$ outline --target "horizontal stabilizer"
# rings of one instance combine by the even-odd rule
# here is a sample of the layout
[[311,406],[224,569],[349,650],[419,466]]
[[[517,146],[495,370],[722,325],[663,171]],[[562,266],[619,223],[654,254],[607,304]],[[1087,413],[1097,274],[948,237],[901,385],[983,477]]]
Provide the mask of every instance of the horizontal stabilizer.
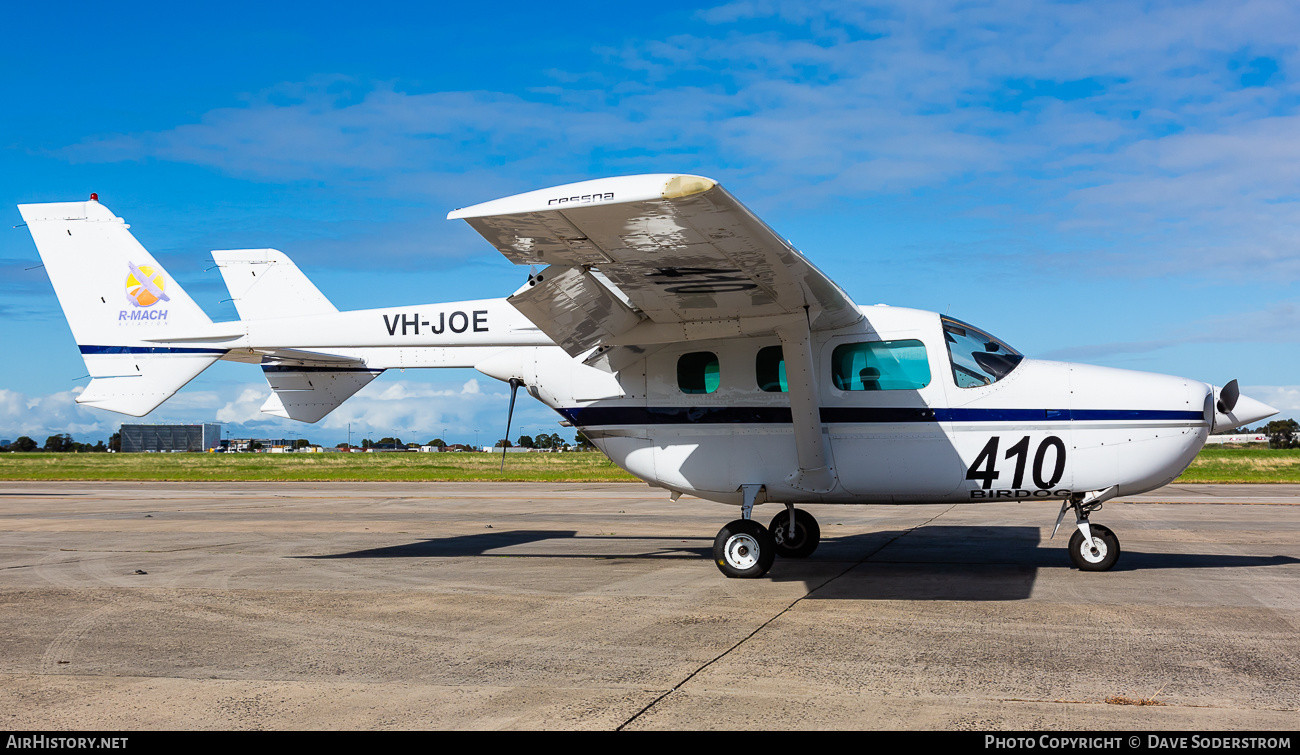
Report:
[[262,369],[273,392],[260,409],[264,413],[313,424],[328,414],[384,371],[359,367],[316,367],[300,365],[277,365],[265,364]]
[[272,249],[254,249],[250,250],[218,250],[211,253],[218,266],[241,319],[250,320],[337,313],[337,309],[283,252]]
[[195,349],[191,350],[157,349],[152,353],[142,350],[118,350],[125,353],[87,353],[83,347],[83,357],[94,378],[75,400],[79,404],[138,417],[146,415],[177,392],[182,387],[221,357],[223,350]]

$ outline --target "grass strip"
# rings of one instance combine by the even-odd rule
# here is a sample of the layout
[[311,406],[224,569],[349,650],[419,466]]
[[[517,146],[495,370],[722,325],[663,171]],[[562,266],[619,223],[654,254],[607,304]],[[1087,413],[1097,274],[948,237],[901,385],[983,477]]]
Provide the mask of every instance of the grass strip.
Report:
[[[25,481],[48,480],[199,481],[427,481],[633,482],[637,479],[620,469],[600,453],[532,453],[507,455],[504,473],[500,471],[500,455],[479,453],[229,454],[149,454],[45,453],[0,453],[0,480]],[[1300,449],[1234,448],[1205,447],[1176,483],[1300,483]]]

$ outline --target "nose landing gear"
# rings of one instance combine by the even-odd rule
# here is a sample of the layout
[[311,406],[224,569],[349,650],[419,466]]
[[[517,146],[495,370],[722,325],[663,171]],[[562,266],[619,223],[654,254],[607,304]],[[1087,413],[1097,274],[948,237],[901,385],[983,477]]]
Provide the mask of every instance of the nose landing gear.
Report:
[[1053,537],[1061,523],[1068,508],[1073,508],[1076,516],[1076,529],[1069,542],[1069,555],[1075,567],[1082,571],[1105,571],[1111,569],[1117,561],[1121,551],[1118,539],[1110,529],[1102,525],[1089,524],[1089,516],[1101,508],[1104,501],[1116,496],[1119,490],[1116,485],[1104,490],[1086,494],[1078,500],[1072,499],[1063,502],[1053,533]]

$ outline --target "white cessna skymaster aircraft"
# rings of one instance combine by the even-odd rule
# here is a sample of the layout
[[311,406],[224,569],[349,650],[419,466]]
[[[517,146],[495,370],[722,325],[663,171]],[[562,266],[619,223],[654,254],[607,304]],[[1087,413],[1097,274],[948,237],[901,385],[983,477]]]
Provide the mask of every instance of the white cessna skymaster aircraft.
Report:
[[[1076,515],[1069,556],[1080,570],[1109,570],[1121,552],[1114,533],[1088,519],[1108,499],[1158,488],[1176,478],[1198,453],[1210,432],[1258,421],[1277,410],[1239,394],[1235,380],[1222,388],[1186,378],[1026,358],[1004,342],[964,322],[932,312],[854,304],[840,288],[713,180],[692,175],[642,175],[588,181],[501,199],[454,211],[514,263],[545,267],[509,298],[339,313],[283,254],[270,249],[214,252],[242,320],[214,325],[109,211],[95,201],[20,206],[93,378],[78,402],[139,416],[150,411],[218,358],[261,364],[273,391],[263,412],[315,422],[387,368],[469,366],[512,385],[522,386],[580,430],[619,466],[678,497],[682,493],[741,507],[742,517],[722,527],[714,542],[714,562],[729,577],[762,577],[777,556],[807,557],[821,540],[818,524],[798,503],[963,503],[1051,499]],[[766,528],[752,519],[752,507],[769,501],[786,505]]]

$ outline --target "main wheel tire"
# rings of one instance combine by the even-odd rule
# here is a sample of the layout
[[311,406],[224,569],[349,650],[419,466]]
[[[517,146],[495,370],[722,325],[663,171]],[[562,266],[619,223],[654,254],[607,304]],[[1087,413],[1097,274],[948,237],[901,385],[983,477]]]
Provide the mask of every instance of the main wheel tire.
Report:
[[776,554],[775,542],[766,528],[751,520],[738,519],[729,523],[721,529],[715,539],[713,550],[714,562],[723,574],[731,578],[759,578],[765,575],[773,564]]
[[1117,561],[1121,553],[1118,539],[1110,529],[1102,525],[1090,524],[1090,531],[1095,546],[1095,552],[1085,547],[1083,534],[1076,529],[1070,540],[1069,549],[1071,560],[1077,568],[1083,571],[1105,571],[1111,569]]
[[768,528],[773,538],[778,556],[789,558],[806,558],[816,550],[820,541],[820,528],[815,518],[809,512],[795,508],[795,523],[793,537],[789,534],[790,516],[788,510],[777,514],[772,520]]

